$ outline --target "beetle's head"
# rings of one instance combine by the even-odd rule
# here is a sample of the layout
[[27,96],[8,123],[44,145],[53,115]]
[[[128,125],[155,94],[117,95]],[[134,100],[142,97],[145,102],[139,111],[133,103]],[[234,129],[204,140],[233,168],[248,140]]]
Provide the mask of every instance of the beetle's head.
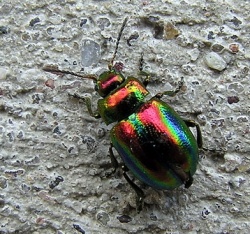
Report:
[[105,97],[106,96],[111,92],[117,88],[120,84],[124,82],[125,78],[122,74],[114,69],[111,69],[111,70],[101,73],[95,85],[95,89],[99,94],[101,97]]

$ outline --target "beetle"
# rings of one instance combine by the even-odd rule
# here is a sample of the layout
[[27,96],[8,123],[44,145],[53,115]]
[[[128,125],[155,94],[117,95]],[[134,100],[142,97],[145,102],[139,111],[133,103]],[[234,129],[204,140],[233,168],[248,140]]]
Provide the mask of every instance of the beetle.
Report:
[[[129,171],[140,181],[155,189],[170,190],[174,189],[183,184],[187,188],[191,186],[198,162],[198,152],[202,145],[202,134],[199,126],[195,121],[183,119],[177,114],[173,108],[161,99],[165,95],[172,96],[176,95],[181,89],[183,85],[183,79],[178,83],[178,87],[172,91],[167,91],[157,94],[147,101],[146,97],[149,93],[146,87],[150,79],[150,75],[142,70],[143,61],[142,57],[140,61],[140,72],[146,78],[142,81],[134,77],[125,78],[120,70],[118,70],[114,64],[114,60],[116,56],[121,36],[127,22],[128,18],[126,18],[121,27],[116,43],[115,51],[111,60],[108,66],[108,70],[98,76],[92,75],[83,75],[68,71],[60,70],[56,67],[50,66],[45,66],[42,70],[58,74],[69,74],[83,78],[93,79],[95,85],[95,89],[102,98],[98,100],[98,110],[96,114],[92,111],[90,99],[85,98],[88,111],[94,118],[101,118],[108,125],[112,123],[117,122],[110,131],[110,135],[111,143],[109,149],[109,155],[114,169],[112,173],[118,168],[118,162],[114,155],[113,148],[115,148],[123,162],[123,176],[135,191],[137,195],[137,209],[139,213],[142,209],[143,205],[144,193],[142,189],[131,180],[127,173]],[[190,130],[189,127],[196,127],[196,139]],[[73,96],[78,97],[75,93]]]

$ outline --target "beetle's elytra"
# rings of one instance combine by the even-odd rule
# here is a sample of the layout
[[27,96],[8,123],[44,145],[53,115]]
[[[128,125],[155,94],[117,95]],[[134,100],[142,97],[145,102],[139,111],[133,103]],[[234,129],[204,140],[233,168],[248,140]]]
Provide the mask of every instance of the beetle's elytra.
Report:
[[[123,174],[125,178],[138,195],[138,212],[142,209],[144,194],[142,190],[131,180],[127,174],[128,169],[139,180],[152,187],[158,189],[173,189],[183,184],[187,188],[191,186],[198,162],[198,150],[202,145],[202,138],[200,129],[198,124],[190,120],[184,120],[166,103],[161,100],[162,96],[166,95],[173,96],[180,91],[183,81],[179,82],[179,85],[176,90],[159,93],[149,100],[144,99],[149,93],[146,87],[150,77],[148,74],[142,71],[142,58],[141,61],[140,72],[146,76],[142,82],[133,77],[126,78],[117,70],[113,64],[118,48],[119,42],[127,21],[127,17],[124,21],[118,36],[114,54],[109,65],[109,70],[102,73],[98,78],[94,75],[82,75],[67,71],[60,70],[55,67],[47,66],[43,68],[45,71],[60,74],[69,74],[85,78],[92,79],[95,83],[95,89],[102,98],[98,100],[98,112],[94,113],[91,108],[91,104],[89,99],[85,98],[88,110],[93,117],[102,118],[107,125],[117,121],[110,133],[111,139],[111,145],[109,149],[109,155],[116,170],[118,163],[113,152],[114,147],[123,160]],[[197,139],[196,139],[188,127],[195,127],[197,132]]]
[[152,98],[141,106],[137,112],[132,114],[126,119],[116,124],[111,131],[111,140],[114,147],[117,151],[130,171],[132,171],[137,178],[150,186],[159,189],[173,189],[189,181],[191,176],[195,173],[198,160],[198,145],[193,135],[185,123],[169,105],[162,101],[156,98]]

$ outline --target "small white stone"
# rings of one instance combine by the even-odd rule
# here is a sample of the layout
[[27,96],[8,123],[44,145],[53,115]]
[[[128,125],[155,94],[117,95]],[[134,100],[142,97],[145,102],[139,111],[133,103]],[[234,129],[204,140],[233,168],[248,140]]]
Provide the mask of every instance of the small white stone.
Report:
[[227,172],[231,172],[235,170],[241,165],[242,161],[241,156],[236,153],[226,153],[224,156],[225,163],[222,166],[221,164],[221,169],[225,170]]
[[95,41],[86,39],[87,40],[83,40],[82,44],[81,53],[81,63],[83,67],[87,67],[98,62],[100,58],[100,45],[97,43]]
[[196,61],[198,58],[200,54],[200,53],[199,49],[195,48],[190,51],[188,51],[189,57],[190,55],[190,60],[192,61]]
[[221,71],[225,69],[227,64],[223,59],[221,56],[214,52],[212,52],[208,53],[204,58],[204,61],[208,67],[209,67],[215,70]]
[[9,70],[5,69],[7,68],[1,67],[0,68],[0,80],[5,80],[8,74],[9,74]]

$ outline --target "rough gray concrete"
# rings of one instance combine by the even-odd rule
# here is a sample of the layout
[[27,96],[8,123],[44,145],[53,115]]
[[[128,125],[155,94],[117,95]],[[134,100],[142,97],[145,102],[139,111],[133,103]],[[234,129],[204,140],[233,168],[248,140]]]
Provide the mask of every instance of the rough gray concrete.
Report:
[[[146,1],[96,1],[65,0],[59,1],[2,0],[0,4],[0,195],[0,233],[99,233],[248,233],[250,228],[249,152],[250,132],[249,122],[250,92],[249,82],[250,36],[249,0],[199,1],[192,0]],[[205,147],[220,150],[215,153],[211,151],[201,152],[199,166],[192,185],[189,189],[179,188],[173,191],[156,191],[145,186],[146,203],[143,211],[138,215],[135,210],[135,194],[119,173],[110,178],[102,178],[103,173],[110,169],[107,155],[109,144],[109,129],[113,126],[107,126],[101,121],[90,117],[84,103],[67,95],[74,93],[91,96],[94,107],[98,97],[93,88],[93,82],[68,75],[62,76],[46,73],[42,69],[43,65],[54,64],[60,68],[78,72],[97,74],[106,69],[114,51],[117,36],[124,17],[130,17],[122,37],[116,60],[124,64],[123,74],[127,75],[137,75],[140,53],[144,51],[145,69],[153,75],[149,88],[152,94],[175,88],[181,76],[185,81],[185,88],[174,98],[163,97],[183,116],[195,120],[201,125]],[[202,112],[198,116],[194,112]]]

